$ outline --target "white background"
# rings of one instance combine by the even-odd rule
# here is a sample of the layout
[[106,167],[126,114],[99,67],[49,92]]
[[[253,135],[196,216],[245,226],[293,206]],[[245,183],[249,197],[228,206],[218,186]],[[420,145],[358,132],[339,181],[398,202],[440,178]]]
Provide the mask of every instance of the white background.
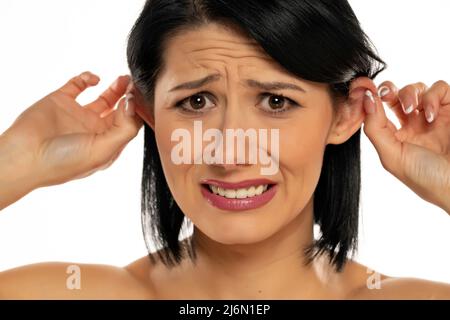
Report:
[[[4,131],[23,110],[82,71],[89,70],[102,77],[100,84],[81,95],[78,101],[84,104],[95,98],[119,75],[128,73],[126,62],[126,38],[142,8],[144,0],[127,1],[97,0],[59,1],[43,0],[37,1],[1,0],[0,5],[0,88],[2,95],[0,107],[0,132]],[[0,270],[31,263],[46,261],[64,261],[109,264],[123,266],[147,253],[142,235],[140,221],[140,180],[142,164],[143,136],[142,130],[136,139],[129,144],[120,157],[108,170],[99,172],[88,178],[37,190],[2,211],[0,215]],[[383,168],[371,143],[362,132],[362,187],[360,249],[356,260],[390,276],[411,276],[450,283],[450,218],[443,210],[425,202]],[[400,88],[410,83],[421,81],[430,86],[439,79],[450,81],[450,65],[449,61],[450,2],[445,0],[411,1],[354,1],[350,2],[363,28],[375,44],[381,56],[390,67],[375,80],[377,85],[385,80],[391,80]],[[388,110],[390,119],[396,117]]]

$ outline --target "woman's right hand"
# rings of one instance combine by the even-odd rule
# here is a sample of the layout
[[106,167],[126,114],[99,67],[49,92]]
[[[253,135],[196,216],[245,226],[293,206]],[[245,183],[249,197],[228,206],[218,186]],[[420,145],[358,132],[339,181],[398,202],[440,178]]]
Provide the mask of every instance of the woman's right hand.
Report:
[[[121,76],[104,92],[94,101],[83,107],[75,101],[76,97],[89,87],[97,85],[100,80],[99,77],[89,72],[85,72],[73,78],[60,88],[41,99],[23,112],[3,135],[9,146],[6,150],[13,150],[15,155],[21,155],[21,163],[26,159],[26,164],[34,182],[34,188],[39,187],[53,185],[88,176],[98,170],[106,168],[114,162],[128,142],[136,136],[142,125],[142,121],[134,111],[134,105],[131,99],[126,109],[126,97],[120,100],[115,111],[114,107],[119,99],[132,88],[129,76]],[[19,170],[25,170],[22,165]],[[129,98],[133,97],[132,93]]]

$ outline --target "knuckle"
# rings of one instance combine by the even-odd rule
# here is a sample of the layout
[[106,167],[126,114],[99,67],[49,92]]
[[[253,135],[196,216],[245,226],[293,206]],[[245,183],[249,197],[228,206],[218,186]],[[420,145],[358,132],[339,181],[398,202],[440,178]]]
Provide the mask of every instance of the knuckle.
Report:
[[416,95],[420,96],[424,94],[427,90],[428,88],[426,84],[422,82],[418,82],[415,84],[416,94]]
[[434,85],[436,86],[440,86],[444,87],[449,85],[448,84],[446,81],[442,80],[439,80],[435,82]]
[[427,85],[425,83],[421,82],[417,82],[416,85],[416,87],[421,88],[427,88]]
[[398,98],[401,102],[404,101],[405,97],[409,95],[408,89],[409,88],[405,87],[400,90],[399,90],[398,94]]
[[404,93],[407,94],[414,94],[418,92],[418,89],[416,85],[414,84],[410,84],[404,87]]
[[100,96],[99,95],[96,102],[100,104],[101,104],[102,107],[106,109],[108,108],[112,108],[111,104],[108,100],[104,94],[103,92]]
[[84,90],[85,86],[85,84],[83,80],[79,77],[75,77],[71,79],[70,82],[71,83],[79,89],[80,91]]
[[411,103],[412,101],[416,101],[417,96],[418,98],[419,91],[416,86],[412,85],[409,85],[405,87],[399,92],[399,98],[400,102],[405,103]]
[[430,97],[430,93],[432,96],[432,92],[428,91],[424,92],[421,98],[422,104],[427,102],[431,102],[430,101],[432,97],[431,95]]

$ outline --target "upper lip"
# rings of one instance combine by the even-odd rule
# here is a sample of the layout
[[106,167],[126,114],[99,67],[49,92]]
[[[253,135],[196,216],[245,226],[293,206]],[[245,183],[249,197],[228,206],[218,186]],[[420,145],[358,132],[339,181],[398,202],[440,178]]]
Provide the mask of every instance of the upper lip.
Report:
[[254,186],[269,184],[275,184],[275,182],[268,179],[262,178],[258,178],[260,179],[243,180],[245,181],[235,182],[229,182],[212,179],[205,179],[201,181],[201,184],[205,184],[212,185],[222,188],[227,189],[234,189],[245,188],[249,187]]

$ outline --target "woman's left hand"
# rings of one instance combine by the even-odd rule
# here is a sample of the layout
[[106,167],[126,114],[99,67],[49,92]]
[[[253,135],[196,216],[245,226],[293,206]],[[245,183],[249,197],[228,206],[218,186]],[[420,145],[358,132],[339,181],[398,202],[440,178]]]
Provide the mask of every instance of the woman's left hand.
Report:
[[[421,82],[409,85],[400,90],[390,81],[383,82],[379,87],[378,94],[373,95],[374,105],[368,96],[365,97],[364,106],[367,115],[364,122],[364,131],[375,147],[384,168],[398,178],[423,199],[440,207],[450,214],[450,86],[443,80],[436,82],[429,88]],[[394,112],[399,120],[401,128],[397,129],[393,123],[386,117],[382,101],[386,103]]]

